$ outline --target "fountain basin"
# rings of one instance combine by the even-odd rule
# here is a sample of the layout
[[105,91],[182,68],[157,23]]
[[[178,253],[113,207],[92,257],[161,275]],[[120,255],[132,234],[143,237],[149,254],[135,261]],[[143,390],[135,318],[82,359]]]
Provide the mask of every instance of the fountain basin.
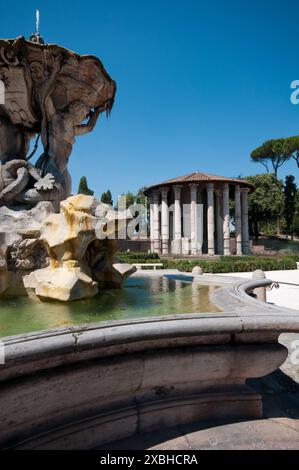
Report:
[[96,296],[89,299],[85,299],[72,302],[48,302],[40,301],[36,296],[30,297],[8,297],[0,298],[0,336],[8,336],[17,334],[69,326],[77,326],[81,324],[88,324],[106,321],[125,320],[170,315],[179,315],[185,313],[215,312],[220,311],[210,299],[210,293],[217,287],[210,285],[196,284],[185,280],[169,279],[162,276],[134,275],[126,279],[122,289],[104,289]]
[[0,385],[2,404],[0,414],[0,448],[47,449],[88,449],[136,434],[194,421],[228,417],[232,419],[262,417],[262,401],[260,395],[247,386],[246,379],[263,377],[275,370],[286,360],[288,350],[278,342],[279,333],[299,331],[298,312],[259,303],[244,293],[269,281],[256,281],[249,283],[242,281],[214,291],[213,297],[226,303],[226,312],[218,313],[195,314],[103,323],[98,325],[68,328],[5,338],[6,363],[0,369]]

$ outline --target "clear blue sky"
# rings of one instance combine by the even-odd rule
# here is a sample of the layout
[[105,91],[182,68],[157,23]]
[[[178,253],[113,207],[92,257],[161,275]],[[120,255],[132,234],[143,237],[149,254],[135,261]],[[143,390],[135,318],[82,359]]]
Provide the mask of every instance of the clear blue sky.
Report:
[[[78,138],[71,157],[70,168],[73,178],[73,189],[76,191],[80,175],[86,175],[90,186],[98,194],[110,187],[114,196],[128,190],[134,191],[142,186],[197,170],[229,176],[253,174],[263,171],[263,167],[250,163],[249,152],[266,139],[299,134],[299,106],[290,104],[290,82],[299,78],[298,43],[299,0],[116,0],[109,2],[100,0],[78,1],[1,1],[0,37],[29,36],[35,29],[35,8],[41,9],[41,31],[47,42],[60,44],[82,54],[89,53],[97,55],[103,62],[110,75],[117,81],[118,89],[115,106],[109,121],[102,117],[94,133]],[[280,172],[281,177],[291,173],[298,175],[299,171],[293,163]]]

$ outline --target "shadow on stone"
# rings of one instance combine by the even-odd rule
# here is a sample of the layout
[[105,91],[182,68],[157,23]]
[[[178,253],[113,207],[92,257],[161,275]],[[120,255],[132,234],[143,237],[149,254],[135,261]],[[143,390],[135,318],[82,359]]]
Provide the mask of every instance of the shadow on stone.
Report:
[[299,384],[279,369],[263,378],[259,379],[251,379],[247,381],[248,385],[256,391],[262,396],[263,404],[263,413],[265,418],[287,417],[295,419],[299,419]]
[[[99,447],[102,450],[141,450],[159,446],[159,449],[163,449],[163,442],[167,449],[179,450],[191,448],[196,448],[189,441],[190,435],[194,433],[236,423],[242,423],[251,422],[254,430],[254,423],[259,423],[259,419],[252,419],[248,420],[244,419],[225,419],[212,420],[189,424],[166,429],[160,432],[139,434],[127,439],[122,440]],[[261,379],[251,379],[247,381],[248,385],[262,396],[263,406],[263,419],[282,418],[299,419],[299,384],[279,369],[276,371]],[[208,438],[211,450],[213,447],[213,442]]]

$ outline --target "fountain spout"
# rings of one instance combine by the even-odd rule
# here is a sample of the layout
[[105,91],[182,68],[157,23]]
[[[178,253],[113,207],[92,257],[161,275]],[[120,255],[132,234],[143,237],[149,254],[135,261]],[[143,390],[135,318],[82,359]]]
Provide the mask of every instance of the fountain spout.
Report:
[[40,34],[39,30],[40,28],[40,12],[37,8],[36,13],[36,32],[31,35],[29,39],[32,42],[40,44],[44,44],[44,40]]
[[36,11],[36,33],[39,34],[40,17],[40,13],[38,9]]

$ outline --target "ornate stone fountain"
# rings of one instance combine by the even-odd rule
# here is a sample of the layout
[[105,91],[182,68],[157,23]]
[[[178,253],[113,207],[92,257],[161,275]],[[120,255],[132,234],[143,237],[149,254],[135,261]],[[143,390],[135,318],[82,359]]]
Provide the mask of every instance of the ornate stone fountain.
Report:
[[[91,55],[81,56],[57,45],[45,45],[38,30],[28,41],[21,37],[11,40],[0,40],[0,78],[5,88],[5,103],[0,106],[0,295],[34,293],[43,299],[74,300],[95,295],[101,287],[119,287],[124,278],[135,270],[130,266],[120,266],[114,263],[113,256],[117,248],[113,240],[98,240],[96,231],[103,221],[103,211],[98,212],[99,202],[93,197],[80,195],[71,197],[71,179],[68,169],[68,163],[76,137],[92,131],[102,113],[110,114],[113,104],[117,85],[109,76],[99,59]],[[105,214],[105,224],[112,222],[116,233],[122,223],[126,223],[126,214],[117,215],[107,207]],[[44,150],[34,165],[31,160],[38,147],[39,137]],[[29,153],[30,141],[36,139],[34,151]]]
[[[202,427],[214,421],[218,427],[221,422],[255,419],[271,416],[270,425],[280,405],[273,410],[263,410],[263,398],[256,385],[251,389],[248,379],[259,379],[275,371],[287,358],[288,350],[281,343],[280,334],[299,332],[298,312],[259,302],[247,294],[258,288],[273,285],[271,280],[241,280],[216,276],[214,280],[215,285],[229,284],[214,291],[213,298],[223,312],[190,314],[129,320],[62,328],[1,338],[0,348],[0,449],[95,449],[143,433],[157,436],[162,429],[177,426],[193,423]],[[102,112],[111,112],[116,87],[97,58],[90,56],[80,56],[58,46],[44,45],[38,31],[29,42],[22,38],[0,42],[0,79],[5,85],[5,104],[0,106],[0,275],[0,295],[24,293],[46,299],[72,300],[95,295],[101,287],[118,287],[133,270],[132,266],[115,264],[113,257],[116,249],[115,240],[108,238],[126,222],[127,214],[117,214],[90,196],[70,196],[70,178],[67,167],[75,137],[92,130]],[[31,139],[40,134],[43,150],[35,165],[30,162],[29,145]],[[282,380],[280,376],[278,387],[281,404]],[[259,390],[265,390],[265,382],[261,382]],[[211,276],[207,276],[205,282],[211,283]]]

